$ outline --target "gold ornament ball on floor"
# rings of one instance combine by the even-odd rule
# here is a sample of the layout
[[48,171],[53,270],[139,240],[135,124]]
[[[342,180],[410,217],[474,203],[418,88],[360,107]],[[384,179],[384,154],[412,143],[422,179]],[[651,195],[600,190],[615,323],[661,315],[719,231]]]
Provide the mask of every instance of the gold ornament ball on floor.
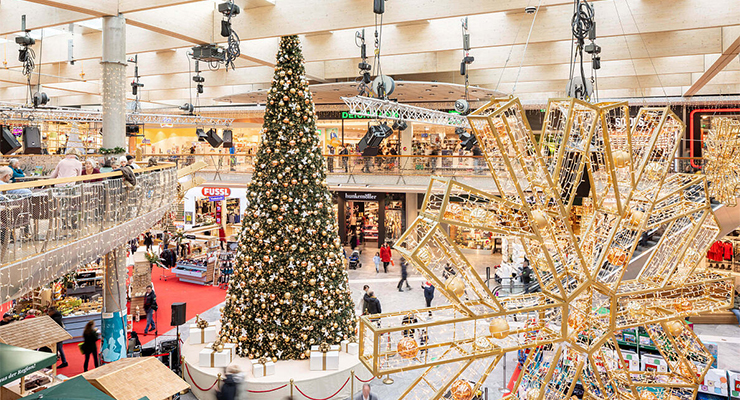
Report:
[[463,295],[465,291],[465,284],[463,280],[457,276],[450,276],[445,283],[445,289],[459,297]]
[[491,320],[489,324],[489,331],[494,338],[499,339],[503,339],[509,335],[509,324],[505,318],[496,318]]
[[417,341],[413,338],[409,337],[405,337],[398,342],[397,347],[397,351],[400,357],[407,359],[415,358],[419,351]]
[[450,390],[453,400],[468,400],[472,399],[473,395],[473,389],[469,382],[462,380],[456,380],[452,385]]
[[684,326],[680,321],[671,321],[666,324],[668,332],[672,334],[670,335],[676,336],[680,334],[683,330]]

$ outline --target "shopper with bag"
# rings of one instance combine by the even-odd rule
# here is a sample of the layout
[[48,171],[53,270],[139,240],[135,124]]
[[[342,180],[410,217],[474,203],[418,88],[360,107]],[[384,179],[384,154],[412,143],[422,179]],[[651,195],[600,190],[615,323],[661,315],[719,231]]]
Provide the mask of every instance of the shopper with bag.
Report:
[[392,262],[392,257],[391,250],[388,244],[384,243],[381,247],[380,250],[380,254],[381,260],[383,263],[384,273],[388,273],[387,272],[388,265]]
[[83,367],[84,371],[88,371],[88,365],[90,357],[92,356],[95,368],[99,367],[98,355],[97,342],[99,339],[98,333],[96,329],[94,320],[89,320],[85,326],[83,333],[84,341],[78,345],[85,358]]

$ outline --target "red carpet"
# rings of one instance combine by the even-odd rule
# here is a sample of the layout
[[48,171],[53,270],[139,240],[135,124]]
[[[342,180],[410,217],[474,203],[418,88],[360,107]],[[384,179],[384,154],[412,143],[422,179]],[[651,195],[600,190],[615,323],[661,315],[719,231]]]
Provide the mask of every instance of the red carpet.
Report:
[[[174,339],[174,337],[166,337],[161,335],[173,328],[170,325],[171,317],[171,304],[177,302],[185,302],[187,319],[195,318],[195,314],[203,313],[224,301],[226,291],[213,286],[203,286],[179,281],[176,277],[168,277],[167,281],[159,280],[160,270],[156,268],[153,272],[153,285],[157,298],[159,309],[155,316],[155,321],[160,335],[156,337],[158,344],[161,340]],[[61,374],[71,377],[83,372],[84,357],[80,352],[76,343],[64,345],[65,353],[69,366],[58,371]],[[142,315],[141,321],[133,323],[133,330],[138,333],[143,345],[155,339],[153,332],[144,337],[143,333],[146,323],[145,315]],[[92,359],[88,368],[92,369]],[[181,330],[186,328],[181,326]]]

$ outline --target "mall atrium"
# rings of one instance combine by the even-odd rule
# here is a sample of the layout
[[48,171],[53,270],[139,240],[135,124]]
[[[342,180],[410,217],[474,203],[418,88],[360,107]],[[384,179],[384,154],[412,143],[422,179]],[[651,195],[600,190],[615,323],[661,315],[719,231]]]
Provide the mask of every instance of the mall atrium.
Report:
[[731,0],[0,0],[0,400],[32,399],[205,400],[740,400],[740,27],[740,6]]

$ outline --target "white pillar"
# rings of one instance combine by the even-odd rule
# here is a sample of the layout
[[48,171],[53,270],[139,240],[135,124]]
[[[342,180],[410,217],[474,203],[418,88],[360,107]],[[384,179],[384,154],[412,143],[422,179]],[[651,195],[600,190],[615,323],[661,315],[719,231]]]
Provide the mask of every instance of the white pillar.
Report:
[[103,302],[102,324],[100,328],[102,333],[102,343],[101,348],[102,360],[106,362],[113,362],[126,357],[127,353],[127,331],[126,288],[125,282],[127,273],[126,256],[127,247],[123,246],[112,251],[104,256],[105,272]]
[[123,15],[103,17],[102,34],[103,41],[102,58],[102,66],[103,100],[102,104],[103,120],[103,147],[108,148],[120,147],[126,149],[126,143],[125,129],[126,123],[126,67],[127,63],[126,56],[126,24]]
[[412,148],[413,128],[414,124],[409,121],[407,129],[401,132],[400,138],[401,144],[400,155],[412,155]]

